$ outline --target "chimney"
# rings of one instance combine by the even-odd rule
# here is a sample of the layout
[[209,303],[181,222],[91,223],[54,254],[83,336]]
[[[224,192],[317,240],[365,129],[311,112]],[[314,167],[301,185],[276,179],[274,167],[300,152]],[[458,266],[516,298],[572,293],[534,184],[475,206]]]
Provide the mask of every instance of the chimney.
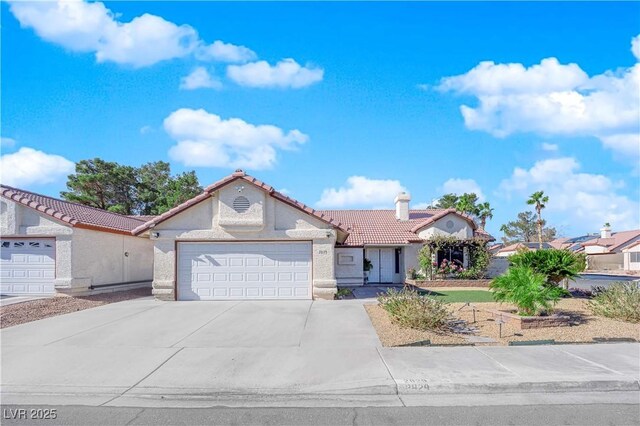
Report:
[[411,199],[410,194],[404,192],[400,192],[396,197],[394,201],[396,208],[396,217],[398,220],[405,221],[409,220],[409,203]]
[[610,238],[611,236],[611,227],[609,223],[605,223],[605,224],[600,230],[601,239],[602,238]]

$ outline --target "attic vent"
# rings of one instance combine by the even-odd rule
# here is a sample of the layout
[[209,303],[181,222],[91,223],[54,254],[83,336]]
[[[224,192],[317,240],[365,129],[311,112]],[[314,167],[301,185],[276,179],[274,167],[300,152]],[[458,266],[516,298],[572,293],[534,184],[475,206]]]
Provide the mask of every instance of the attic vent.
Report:
[[249,208],[250,207],[250,203],[248,199],[243,196],[239,196],[234,199],[233,204],[233,209],[238,213],[242,213],[246,212]]

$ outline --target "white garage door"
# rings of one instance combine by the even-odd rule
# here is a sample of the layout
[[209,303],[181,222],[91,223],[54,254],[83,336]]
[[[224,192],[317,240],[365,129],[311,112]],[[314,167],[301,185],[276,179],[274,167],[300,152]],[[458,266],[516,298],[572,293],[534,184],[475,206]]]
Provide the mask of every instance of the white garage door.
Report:
[[0,244],[0,294],[7,295],[45,295],[54,293],[55,265],[55,241],[51,239],[1,239]]
[[291,242],[281,243],[252,242],[248,243],[178,243],[178,300],[229,300],[252,299],[311,299],[311,242]]

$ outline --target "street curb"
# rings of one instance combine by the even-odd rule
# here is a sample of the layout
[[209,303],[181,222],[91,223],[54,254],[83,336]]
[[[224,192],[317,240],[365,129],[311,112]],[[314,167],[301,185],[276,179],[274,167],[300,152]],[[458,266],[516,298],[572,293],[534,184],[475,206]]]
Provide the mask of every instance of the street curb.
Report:
[[587,392],[636,391],[640,391],[640,382],[636,380],[606,380],[572,381],[527,382],[461,383],[430,382],[423,379],[419,381],[410,380],[406,381],[398,381],[398,395],[443,394],[480,394],[485,393],[489,394],[504,393],[532,393]]
[[189,388],[137,388],[124,392],[96,388],[92,389],[67,387],[62,393],[44,390],[34,391],[30,389],[4,389],[0,393],[0,397],[24,398],[35,397],[42,398],[53,397],[73,399],[104,397],[113,400],[123,398],[173,400],[246,400],[278,400],[283,401],[295,399],[359,399],[401,396],[455,395],[561,393],[616,392],[640,392],[640,382],[636,380],[549,381],[541,382],[448,383],[432,382],[423,379],[397,381],[397,386],[376,386],[346,389],[328,389],[313,391],[309,389],[281,389],[225,390]]

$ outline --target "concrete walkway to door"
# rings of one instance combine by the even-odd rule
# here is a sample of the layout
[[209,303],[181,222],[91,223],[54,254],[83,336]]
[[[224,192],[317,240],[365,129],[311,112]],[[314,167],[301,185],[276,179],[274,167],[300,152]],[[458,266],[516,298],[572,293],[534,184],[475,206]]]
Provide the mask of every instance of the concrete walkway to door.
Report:
[[200,406],[245,404],[264,405],[303,405],[310,400],[320,400],[329,405],[425,405],[439,394],[457,395],[467,393],[502,392],[556,392],[565,390],[627,392],[615,398],[637,398],[640,369],[638,344],[627,344],[533,347],[382,348],[361,301],[161,302],[148,299],[136,299],[2,329],[0,333],[2,362],[1,388],[3,404],[64,404],[131,406]]

